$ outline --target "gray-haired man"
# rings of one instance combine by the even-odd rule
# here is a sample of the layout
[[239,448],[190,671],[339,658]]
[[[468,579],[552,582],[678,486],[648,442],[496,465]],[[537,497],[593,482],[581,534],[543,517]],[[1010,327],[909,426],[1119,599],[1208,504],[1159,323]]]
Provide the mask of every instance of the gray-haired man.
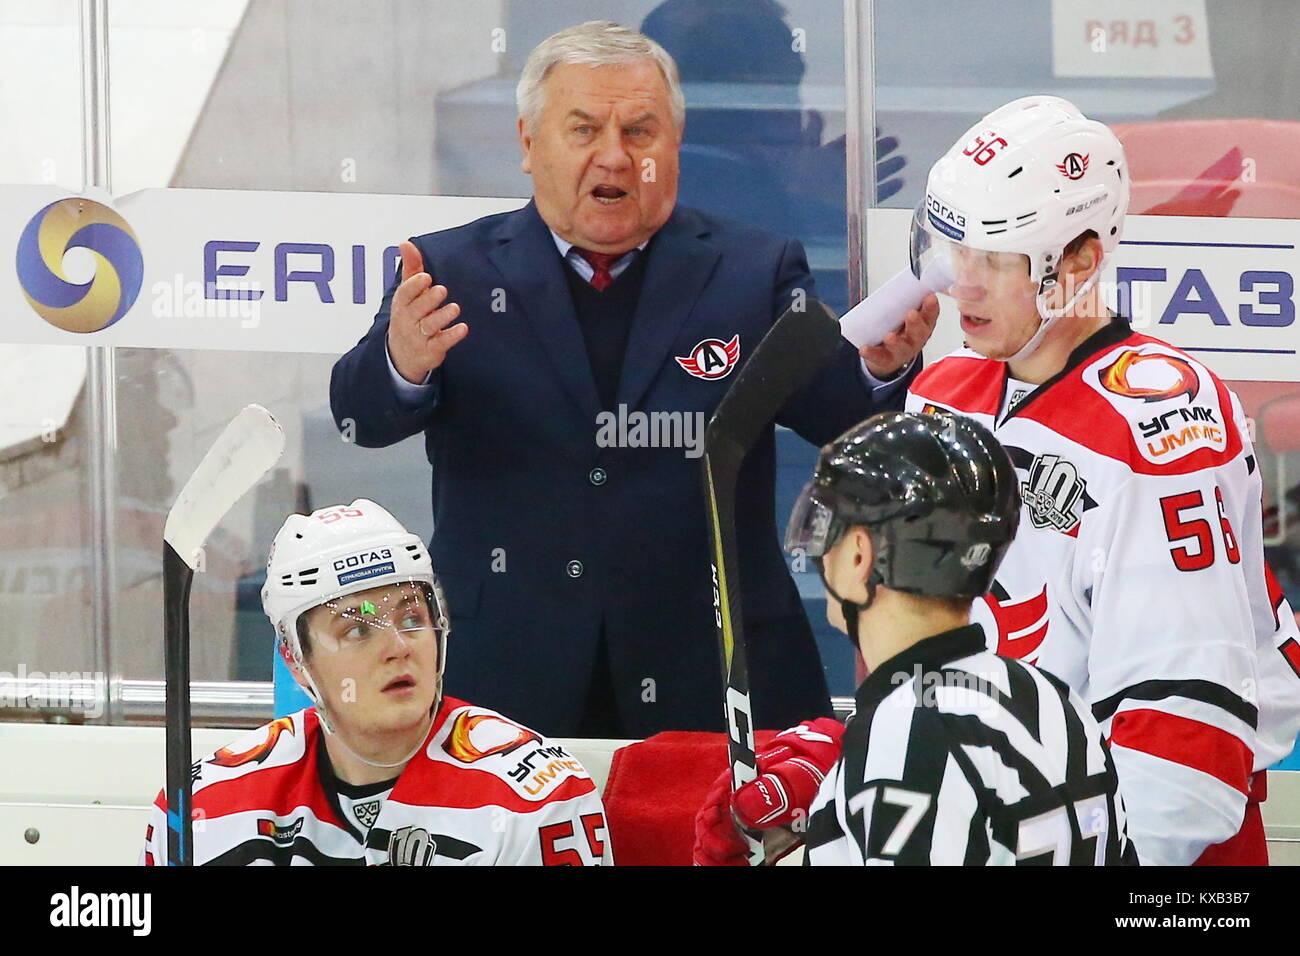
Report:
[[[370,332],[334,366],[330,402],[339,427],[351,420],[359,444],[382,447],[422,431],[433,470],[434,555],[464,643],[446,676],[449,691],[505,710],[551,734],[642,737],[664,729],[720,729],[722,712],[698,446],[703,424],[756,343],[790,302],[816,292],[799,242],[675,204],[684,103],[674,62],[657,43],[615,24],[595,20],[550,36],[531,53],[517,90],[523,169],[533,177],[534,198],[524,209],[402,243],[404,280],[390,288]],[[745,463],[737,506],[755,716],[761,726],[783,726],[829,709],[826,685],[796,590],[779,551],[773,513],[774,441],[770,428]],[[819,445],[880,408],[899,407],[914,359],[933,327],[938,305],[930,300],[881,346],[856,354],[846,342],[839,360],[775,419]]]

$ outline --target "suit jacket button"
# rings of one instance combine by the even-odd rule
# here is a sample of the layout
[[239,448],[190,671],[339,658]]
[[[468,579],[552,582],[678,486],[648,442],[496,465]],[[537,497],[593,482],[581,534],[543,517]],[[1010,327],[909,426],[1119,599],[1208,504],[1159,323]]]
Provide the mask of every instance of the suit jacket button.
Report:
[[576,559],[568,562],[566,566],[566,571],[569,576],[576,579],[582,575],[584,570],[582,562]]
[[603,485],[607,480],[607,474],[603,468],[595,467],[589,472],[589,480],[592,485],[597,486]]

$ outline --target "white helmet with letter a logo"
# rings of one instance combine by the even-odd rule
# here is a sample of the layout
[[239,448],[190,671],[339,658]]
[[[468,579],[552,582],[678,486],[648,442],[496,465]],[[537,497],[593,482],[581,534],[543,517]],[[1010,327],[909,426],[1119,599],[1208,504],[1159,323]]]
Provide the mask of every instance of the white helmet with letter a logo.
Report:
[[1037,332],[1014,358],[1024,358],[1035,349],[1048,328],[1088,290],[1104,268],[1105,261],[1062,307],[1050,310],[1045,299],[1057,282],[1057,269],[1066,245],[1090,230],[1099,237],[1107,260],[1118,246],[1129,201],[1129,174],[1122,145],[1108,126],[1086,118],[1073,104],[1059,97],[1042,95],[1020,98],[992,112],[970,128],[930,170],[925,198],[914,214],[911,241],[912,268],[918,278],[936,261],[951,269],[957,246],[998,256],[1004,265],[1024,266],[1028,279],[1038,284],[1037,303],[1042,322]]

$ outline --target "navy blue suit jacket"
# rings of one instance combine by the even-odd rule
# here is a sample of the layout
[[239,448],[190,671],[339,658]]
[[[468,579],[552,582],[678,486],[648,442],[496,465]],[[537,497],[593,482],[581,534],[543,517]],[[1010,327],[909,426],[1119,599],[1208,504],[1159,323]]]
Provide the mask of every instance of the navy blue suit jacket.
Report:
[[[719,653],[715,637],[701,462],[680,447],[598,447],[599,399],[560,256],[533,203],[521,209],[414,239],[427,269],[460,305],[470,334],[450,351],[425,402],[404,405],[392,385],[385,352],[392,286],[369,332],[332,370],[331,406],[337,424],[350,420],[358,444],[379,448],[422,432],[432,470],[433,564],[443,583],[452,620],[446,679],[447,692],[505,713],[552,736],[573,734],[582,713],[603,628],[619,713],[628,732],[642,737],[664,729],[723,729]],[[798,289],[815,294],[804,251],[796,241],[679,205],[648,246],[644,284],[633,320],[616,401],[630,411],[710,414],[736,374],[713,381],[691,376],[673,358],[688,356],[701,340],[740,337],[740,366]],[[736,508],[752,690],[758,726],[783,727],[829,710],[827,688],[815,643],[779,545],[774,513],[774,435],[768,428],[742,467]],[[877,410],[853,349],[846,341],[837,362],[783,408],[776,420],[820,446]],[[909,375],[888,396],[900,408]]]

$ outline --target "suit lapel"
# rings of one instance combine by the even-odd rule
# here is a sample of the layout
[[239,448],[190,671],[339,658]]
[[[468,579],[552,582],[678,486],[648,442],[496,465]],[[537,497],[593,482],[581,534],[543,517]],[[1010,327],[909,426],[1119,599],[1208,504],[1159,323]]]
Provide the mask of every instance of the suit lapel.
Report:
[[708,233],[690,213],[683,213],[679,207],[647,246],[648,259],[644,282],[632,323],[617,394],[617,403],[626,405],[629,410],[636,408],[655,377],[669,359],[670,348],[716,265],[719,255],[715,248],[701,239]]
[[599,409],[599,399],[585,346],[563,270],[566,266],[560,258],[549,230],[538,214],[533,201],[516,214],[506,219],[497,235],[497,244],[488,255],[507,282],[507,308],[521,310],[527,317],[564,388],[586,420],[594,423]]

